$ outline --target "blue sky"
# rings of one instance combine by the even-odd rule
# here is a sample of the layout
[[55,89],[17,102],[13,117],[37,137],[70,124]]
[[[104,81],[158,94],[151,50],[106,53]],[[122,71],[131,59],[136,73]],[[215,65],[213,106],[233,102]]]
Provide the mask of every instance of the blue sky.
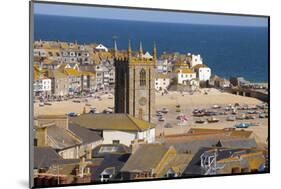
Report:
[[87,17],[94,18],[115,19],[128,20],[145,21],[164,22],[175,23],[198,24],[225,25],[242,26],[250,26],[267,27],[267,18],[261,17],[238,16],[220,15],[197,13],[175,12],[160,11],[148,10],[136,10],[120,8],[108,8],[102,7],[84,6],[72,5],[54,4],[34,3],[34,14],[40,14],[55,15],[64,16]]

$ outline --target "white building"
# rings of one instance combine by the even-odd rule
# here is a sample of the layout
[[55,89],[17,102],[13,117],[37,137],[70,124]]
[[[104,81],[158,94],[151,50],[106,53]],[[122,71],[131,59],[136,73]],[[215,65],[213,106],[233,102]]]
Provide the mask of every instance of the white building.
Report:
[[51,79],[47,78],[44,78],[40,79],[34,80],[34,86],[33,84],[34,90],[34,92],[38,94],[45,94],[49,92],[51,92]]
[[199,80],[200,81],[209,81],[211,76],[211,69],[205,65],[203,64],[199,64],[195,66],[194,65],[193,69],[196,73],[197,77]]
[[196,78],[197,79],[193,79],[189,81],[187,85],[189,86],[192,91],[194,91],[198,89],[199,89],[200,85],[200,83],[198,79]]
[[115,67],[111,67],[113,68],[110,68],[108,74],[109,72],[109,85],[114,85],[115,83]]
[[52,79],[48,78],[41,73],[42,71],[41,69],[35,66],[34,65],[34,70],[33,74],[34,74],[33,86],[33,90],[35,94],[35,96],[46,96],[50,94],[51,92],[51,80]]
[[47,57],[47,51],[44,49],[34,49],[33,52],[34,56]]
[[157,74],[155,80],[155,89],[158,91],[167,90],[167,89],[170,84],[170,79],[167,74]]
[[177,80],[178,85],[179,84],[184,84],[184,85],[188,84],[189,81],[196,78],[196,73],[190,69],[186,68],[182,68],[184,69],[178,69],[175,71]]
[[147,143],[155,143],[155,126],[152,124],[146,121],[138,119],[130,115],[126,114],[97,114],[93,115],[89,114],[84,114],[74,118],[73,117],[71,121],[79,126],[89,128],[89,129],[101,132],[103,139],[103,144],[123,144],[129,146],[135,141],[141,141]]
[[66,49],[68,50],[63,50],[61,54],[62,54],[62,61],[69,63],[73,63],[77,62],[77,57],[76,50],[74,49]]
[[162,60],[158,60],[157,63],[157,72],[160,73],[167,73],[168,71],[168,60],[166,59]]
[[99,51],[103,51],[108,52],[108,48],[101,44],[100,44],[96,47],[94,48]]
[[194,67],[194,66],[203,64],[203,61],[201,56],[199,55],[201,54],[196,55],[192,54],[191,57],[190,63],[190,67]]

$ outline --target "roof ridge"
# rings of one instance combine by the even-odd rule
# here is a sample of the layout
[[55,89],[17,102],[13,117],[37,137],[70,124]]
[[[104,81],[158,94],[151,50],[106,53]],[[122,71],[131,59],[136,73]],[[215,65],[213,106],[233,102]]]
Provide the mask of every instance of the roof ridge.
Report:
[[141,131],[141,129],[138,125],[133,119],[133,116],[129,115],[130,114],[125,114],[132,123],[133,121],[133,123],[138,130],[139,131]]

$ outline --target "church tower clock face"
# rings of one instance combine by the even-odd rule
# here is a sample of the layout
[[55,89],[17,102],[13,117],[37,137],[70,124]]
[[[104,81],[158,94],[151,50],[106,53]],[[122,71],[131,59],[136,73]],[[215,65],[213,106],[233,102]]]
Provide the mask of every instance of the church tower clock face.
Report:
[[143,106],[147,104],[147,99],[145,97],[141,97],[139,100],[139,104]]

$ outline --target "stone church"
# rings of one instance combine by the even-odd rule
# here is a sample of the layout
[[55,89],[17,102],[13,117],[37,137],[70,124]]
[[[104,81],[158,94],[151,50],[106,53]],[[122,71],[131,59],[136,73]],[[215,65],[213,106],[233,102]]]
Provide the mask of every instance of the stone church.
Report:
[[117,52],[117,46],[115,41],[114,49],[115,75],[115,113],[124,113],[129,114],[137,118],[151,122],[152,120],[152,116],[155,112],[155,89],[156,61],[156,47],[154,43],[153,56],[148,53],[143,54],[142,44],[140,44],[139,52],[132,52],[131,47],[130,40],[129,42],[128,49],[126,53]]

